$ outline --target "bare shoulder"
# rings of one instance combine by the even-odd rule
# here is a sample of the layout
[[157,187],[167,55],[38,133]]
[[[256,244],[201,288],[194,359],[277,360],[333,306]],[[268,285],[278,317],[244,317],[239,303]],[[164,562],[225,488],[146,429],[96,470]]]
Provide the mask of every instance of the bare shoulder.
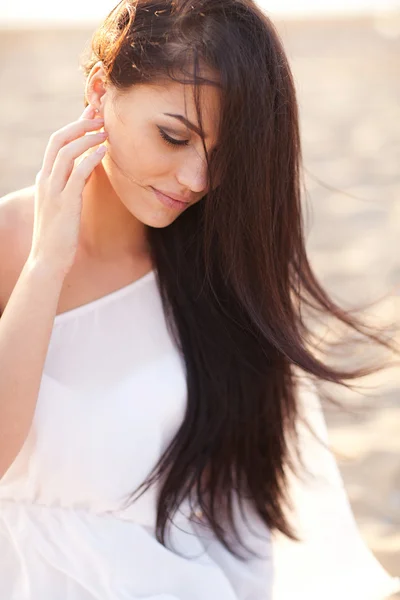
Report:
[[34,185],[9,193],[0,198],[0,313],[2,312],[15,285],[25,262],[28,257],[32,241],[32,237],[34,217]]
[[6,234],[9,229],[18,224],[22,225],[28,219],[30,222],[33,217],[34,203],[34,196],[35,186],[34,185],[8,193],[0,198],[0,222],[1,232]]

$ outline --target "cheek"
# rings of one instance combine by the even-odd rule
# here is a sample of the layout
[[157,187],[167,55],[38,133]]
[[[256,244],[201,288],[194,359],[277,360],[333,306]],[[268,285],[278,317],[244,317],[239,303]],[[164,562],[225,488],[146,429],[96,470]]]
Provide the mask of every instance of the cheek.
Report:
[[121,175],[138,180],[143,181],[173,169],[174,162],[170,151],[163,149],[161,143],[148,135],[136,135],[135,138],[129,137],[123,132],[116,132],[113,134],[109,133],[109,146],[110,158]]

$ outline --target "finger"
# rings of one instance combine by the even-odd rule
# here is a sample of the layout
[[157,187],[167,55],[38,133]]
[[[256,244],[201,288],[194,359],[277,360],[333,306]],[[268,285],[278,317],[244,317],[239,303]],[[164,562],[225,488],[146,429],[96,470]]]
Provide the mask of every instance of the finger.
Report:
[[87,181],[94,169],[101,161],[105,155],[107,150],[107,146],[101,145],[82,160],[73,170],[64,189],[64,193],[76,197],[80,197]]
[[83,112],[80,118],[81,119],[86,119],[84,118],[93,119],[100,119],[102,118],[98,110],[93,107],[95,106],[89,105],[88,105]]
[[69,177],[75,165],[75,160],[81,156],[85,152],[92,147],[105,141],[107,134],[103,132],[88,134],[64,146],[59,152],[55,161],[50,180],[51,180],[50,187],[51,191],[57,193],[61,191],[65,188]]
[[104,124],[103,119],[78,119],[78,120],[65,126],[54,133],[51,136],[46,149],[41,170],[43,177],[50,176],[57,156],[62,147],[63,147],[68,143],[82,136],[87,132],[102,128]]
[[80,119],[90,119],[94,118],[95,114],[95,108],[91,105],[89,104],[84,110],[80,117]]

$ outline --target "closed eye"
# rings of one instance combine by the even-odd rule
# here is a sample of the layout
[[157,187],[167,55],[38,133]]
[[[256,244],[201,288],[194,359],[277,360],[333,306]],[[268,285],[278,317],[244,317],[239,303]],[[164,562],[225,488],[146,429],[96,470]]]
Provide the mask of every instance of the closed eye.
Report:
[[189,144],[189,140],[177,140],[167,135],[161,128],[157,126],[159,130],[161,136],[165,141],[167,143],[173,146],[186,146]]

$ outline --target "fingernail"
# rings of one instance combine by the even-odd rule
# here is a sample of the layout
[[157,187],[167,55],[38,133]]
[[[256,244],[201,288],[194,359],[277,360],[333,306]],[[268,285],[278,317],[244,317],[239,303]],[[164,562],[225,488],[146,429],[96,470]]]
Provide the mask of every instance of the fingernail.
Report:
[[84,115],[87,116],[88,116],[94,112],[94,107],[92,105],[88,105],[83,112]]

